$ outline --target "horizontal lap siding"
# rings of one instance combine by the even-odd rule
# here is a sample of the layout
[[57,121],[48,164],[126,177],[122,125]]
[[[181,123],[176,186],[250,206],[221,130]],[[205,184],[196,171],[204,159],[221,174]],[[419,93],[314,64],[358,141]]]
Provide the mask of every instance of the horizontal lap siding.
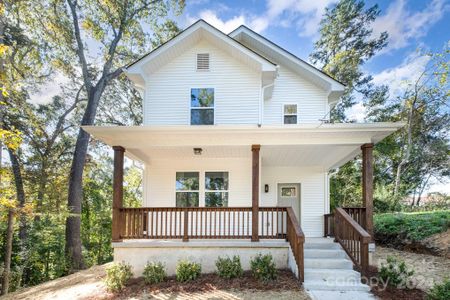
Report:
[[[261,172],[261,206],[277,206],[277,183],[301,183],[301,225],[306,237],[319,237],[323,235],[323,216],[325,213],[325,174],[322,172],[295,167],[271,167],[263,166]],[[269,184],[269,192],[265,194],[264,189],[265,184]]]
[[[258,124],[258,104],[260,96],[261,75],[207,42],[202,41],[148,77],[145,96],[144,113],[144,125],[185,125],[190,123],[190,114],[189,110],[190,100],[190,88],[215,88],[215,118],[216,124]],[[210,71],[196,71],[196,53],[210,53]]]
[[272,98],[264,102],[264,124],[283,124],[282,114],[283,104],[293,103],[298,105],[298,123],[318,123],[319,119],[323,119],[326,113],[327,96],[326,92],[302,77],[283,66],[280,66],[279,75],[275,81],[275,84]]

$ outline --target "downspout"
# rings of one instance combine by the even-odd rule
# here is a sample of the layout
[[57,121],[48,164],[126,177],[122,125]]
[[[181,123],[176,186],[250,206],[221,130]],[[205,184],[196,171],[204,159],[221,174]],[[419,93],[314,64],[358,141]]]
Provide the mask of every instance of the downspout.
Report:
[[259,118],[258,127],[260,127],[262,126],[263,118],[263,114],[264,100],[264,96],[266,88],[273,86],[274,86],[274,83],[270,83],[270,84],[263,86],[262,86],[260,98],[259,105]]

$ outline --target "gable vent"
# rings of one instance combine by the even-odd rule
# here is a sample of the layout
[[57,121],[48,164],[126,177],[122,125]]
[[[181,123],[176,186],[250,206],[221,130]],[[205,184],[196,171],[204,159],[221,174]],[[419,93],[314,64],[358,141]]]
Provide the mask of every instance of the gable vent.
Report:
[[209,53],[199,53],[201,54],[197,54],[197,70],[209,70],[210,66],[210,58]]

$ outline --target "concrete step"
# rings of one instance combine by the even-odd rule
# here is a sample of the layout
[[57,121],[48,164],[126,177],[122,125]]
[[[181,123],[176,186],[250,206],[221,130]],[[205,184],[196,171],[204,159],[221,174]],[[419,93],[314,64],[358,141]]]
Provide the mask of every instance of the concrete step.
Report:
[[309,296],[314,300],[374,300],[377,298],[376,297],[368,292],[358,291],[331,291],[316,290],[312,291],[308,291]]
[[336,249],[305,249],[304,251],[304,255],[305,259],[308,258],[347,258],[345,251]]
[[304,288],[307,290],[313,290],[336,291],[357,291],[370,292],[370,286],[355,281],[341,282],[333,280],[328,281],[314,280],[304,280]]
[[304,249],[320,249],[329,250],[338,249],[342,249],[340,245],[337,243],[319,242],[305,242],[304,247]]
[[343,258],[305,258],[304,262],[305,268],[320,269],[347,269],[352,270],[353,268],[353,264],[350,260]]
[[311,280],[316,281],[314,280],[328,281],[333,279],[337,281],[361,281],[361,274],[353,270],[347,269],[321,269],[305,268],[305,280]]

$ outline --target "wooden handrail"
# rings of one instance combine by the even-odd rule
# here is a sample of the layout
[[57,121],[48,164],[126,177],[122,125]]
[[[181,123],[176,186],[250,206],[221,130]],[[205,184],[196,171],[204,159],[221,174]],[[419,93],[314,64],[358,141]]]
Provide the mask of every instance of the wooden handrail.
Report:
[[288,219],[287,224],[287,236],[286,238],[290,244],[297,266],[298,270],[299,280],[304,283],[304,245],[305,237],[292,208],[288,206],[287,211],[287,215]]
[[335,240],[340,243],[343,248],[357,267],[363,274],[367,274],[368,267],[369,263],[368,258],[368,245],[372,237],[342,208],[336,208],[334,215],[335,227],[334,225]]

